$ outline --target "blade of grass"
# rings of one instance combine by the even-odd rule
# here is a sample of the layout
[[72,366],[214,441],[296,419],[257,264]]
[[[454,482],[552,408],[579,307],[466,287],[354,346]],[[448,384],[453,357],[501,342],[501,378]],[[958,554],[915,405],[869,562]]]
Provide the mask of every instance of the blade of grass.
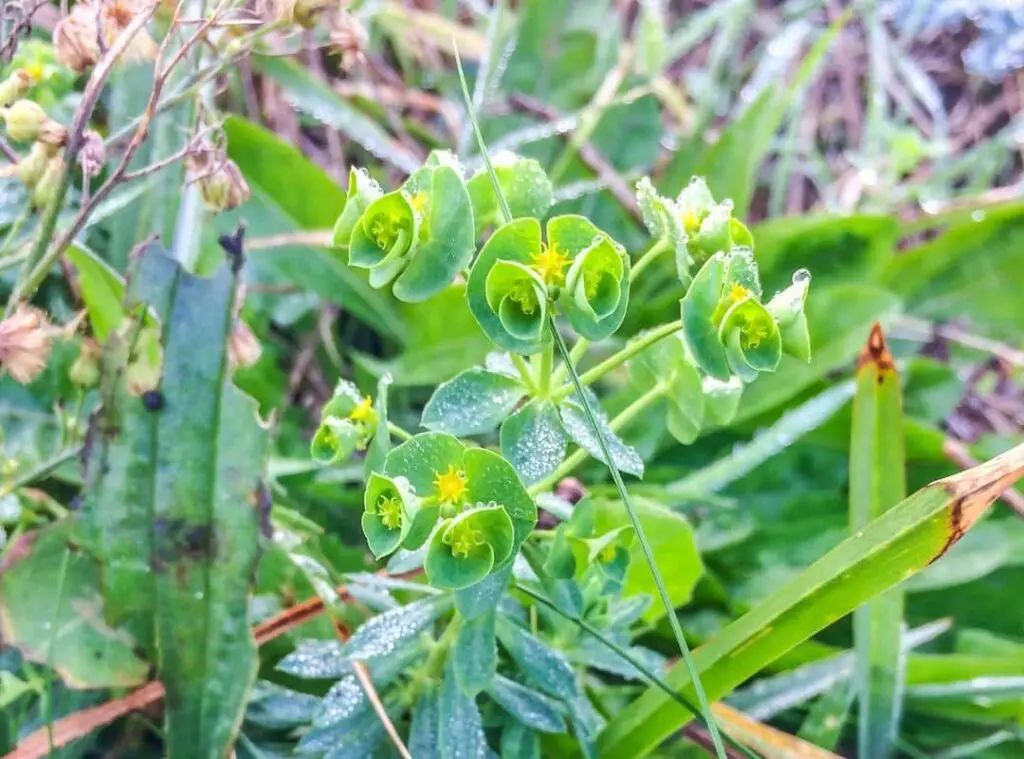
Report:
[[[650,544],[634,509],[618,469],[614,464],[604,435],[596,420],[594,411],[584,392],[580,378],[574,368],[567,348],[552,317],[549,321],[549,330],[584,410],[588,423],[594,432],[602,455],[625,507],[643,551],[671,625],[676,641],[688,670],[692,675],[696,697],[718,759],[725,759],[726,754],[722,739],[699,678],[693,667],[689,649],[663,580],[657,567]],[[455,57],[463,94],[479,148],[501,208],[506,223],[512,222],[512,215],[490,160],[482,134],[477,121],[457,46],[455,46]]]
[[[786,652],[882,592],[907,579],[941,557],[973,526],[998,496],[1024,474],[1024,443],[984,464],[926,486],[841,543],[694,653],[694,664],[711,699],[720,698]],[[616,715],[598,738],[599,757],[622,759],[645,754],[691,718],[660,692],[650,690]],[[693,691],[692,679],[685,666],[676,665],[664,679],[677,690]]]
[[[880,326],[877,322],[872,329],[868,342],[858,361],[851,431],[849,508],[851,530],[855,535],[906,497],[906,484],[901,391],[898,376]],[[858,703],[858,750],[861,755],[883,759],[892,752],[901,712],[903,671],[905,662],[900,645],[900,633],[903,621],[904,591],[898,586],[888,590],[854,612],[854,636],[856,656],[854,680]]]

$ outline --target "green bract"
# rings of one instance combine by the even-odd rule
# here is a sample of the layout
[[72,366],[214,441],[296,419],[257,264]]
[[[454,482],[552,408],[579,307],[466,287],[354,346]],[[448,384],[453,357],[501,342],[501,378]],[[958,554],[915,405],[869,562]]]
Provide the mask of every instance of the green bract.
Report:
[[406,548],[415,548],[422,544],[433,530],[425,564],[429,582],[440,588],[462,588],[479,581],[513,557],[536,523],[536,507],[512,466],[498,454],[480,448],[468,448],[455,438],[444,433],[425,433],[415,436],[392,451],[385,462],[385,474],[391,478],[404,477],[419,500],[418,509],[402,542]]
[[559,525],[553,537],[543,570],[554,578],[566,580],[574,579],[584,585],[589,577],[597,580],[599,594],[616,593],[620,590],[630,560],[630,551],[635,535],[633,527],[623,526],[613,528],[601,534],[597,534],[594,504],[589,499],[576,504],[569,520]]
[[666,418],[668,432],[678,441],[685,444],[692,443],[699,434],[704,420],[705,402],[701,379],[698,370],[687,357],[682,335],[677,333],[654,344],[639,354],[630,364],[631,377],[643,392],[660,383],[664,384],[668,410]]
[[332,463],[346,459],[355,451],[364,449],[377,430],[378,415],[369,396],[363,397],[353,383],[341,379],[337,385],[332,397],[324,406],[321,412],[321,423],[311,443],[311,457],[322,463]]
[[392,478],[372,472],[368,479],[364,497],[364,512],[361,519],[361,525],[371,551],[375,557],[380,558],[396,550],[409,533],[418,509],[418,501],[407,480],[402,477]]
[[551,304],[557,302],[564,310],[577,333],[591,340],[601,339],[613,333],[622,322],[628,302],[629,259],[621,247],[584,217],[569,215],[552,218],[547,224],[547,244],[542,239],[540,221],[530,218],[516,220],[499,228],[484,246],[470,274],[467,291],[472,312],[491,339],[505,349],[522,353],[534,353],[542,347],[545,339],[544,324]]
[[348,249],[352,235],[357,223],[369,206],[383,194],[379,186],[364,169],[357,169],[352,167],[349,173],[349,184],[344,207],[335,225],[332,236],[332,244],[339,248]]
[[[533,217],[542,219],[553,203],[553,185],[541,166],[536,160],[517,156],[507,151],[500,151],[492,157],[491,161],[498,183],[501,187],[513,218]],[[481,170],[468,181],[467,185],[472,204],[477,236],[489,225],[498,225],[502,220],[500,205],[489,174],[486,170]]]
[[766,306],[768,311],[775,319],[779,327],[784,352],[806,362],[810,362],[811,352],[809,331],[804,307],[810,283],[810,274],[805,270],[800,270],[793,274],[793,283],[789,287],[775,295]]
[[637,203],[641,211],[645,225],[652,237],[666,241],[674,253],[678,277],[684,286],[688,286],[692,277],[691,270],[692,263],[687,247],[688,238],[683,226],[682,214],[678,206],[670,199],[658,195],[649,178],[643,177],[636,184]]
[[[379,288],[394,282],[393,293],[401,300],[412,302],[425,300],[449,286],[470,261],[475,243],[472,208],[467,190],[456,161],[448,153],[433,153],[422,168],[413,173],[399,190],[375,198],[373,181],[355,174],[350,177],[349,198],[334,231],[334,244],[340,246],[349,241],[349,263],[353,266],[369,269],[370,285]],[[353,222],[352,216],[361,211],[358,221]]]

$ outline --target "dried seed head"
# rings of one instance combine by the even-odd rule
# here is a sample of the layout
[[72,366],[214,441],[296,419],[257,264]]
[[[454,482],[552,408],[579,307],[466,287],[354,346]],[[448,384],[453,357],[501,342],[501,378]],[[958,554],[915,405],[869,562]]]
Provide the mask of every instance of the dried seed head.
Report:
[[13,140],[19,142],[28,142],[36,140],[45,123],[49,120],[43,108],[33,101],[21,99],[0,111],[0,116],[4,120],[9,137]]
[[84,176],[89,177],[97,175],[103,167],[106,158],[104,141],[98,133],[92,130],[86,130],[83,135],[83,143],[78,157]]
[[28,92],[34,84],[34,79],[25,69],[18,69],[12,73],[9,77],[0,84],[0,107],[5,107],[9,106]]
[[76,6],[69,15],[60,20],[54,27],[53,40],[57,62],[78,73],[82,73],[97,63],[101,54],[98,42],[95,7],[87,2]]
[[250,190],[237,165],[226,156],[223,150],[204,140],[188,156],[187,165],[192,181],[198,183],[201,195],[206,206],[214,213],[232,209],[246,202],[250,195]]
[[330,34],[330,40],[341,55],[341,66],[347,71],[354,69],[363,63],[366,59],[365,51],[368,44],[368,33],[362,22],[354,15],[346,11],[338,14]]
[[262,349],[259,341],[250,328],[243,320],[237,319],[234,324],[229,338],[228,349],[228,357],[232,365],[243,368],[254,365],[259,359],[262,353]]
[[0,366],[7,370],[15,380],[21,384],[28,384],[40,374],[45,367],[49,356],[53,338],[57,331],[50,323],[43,311],[21,302],[12,315],[0,321]]

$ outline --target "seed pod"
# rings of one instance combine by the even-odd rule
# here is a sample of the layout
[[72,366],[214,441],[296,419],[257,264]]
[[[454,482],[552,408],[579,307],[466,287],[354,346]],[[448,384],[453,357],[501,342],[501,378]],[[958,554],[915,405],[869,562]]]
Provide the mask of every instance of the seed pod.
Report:
[[99,357],[100,347],[95,340],[87,339],[82,342],[79,350],[79,354],[69,369],[69,378],[73,384],[86,389],[94,387],[99,383],[100,375]]
[[48,118],[43,108],[33,101],[22,99],[8,107],[0,110],[0,115],[4,119],[8,134],[11,139],[18,142],[29,142],[36,139]]
[[63,169],[63,158],[59,153],[49,158],[41,175],[31,190],[31,201],[36,208],[46,207],[52,200],[57,190]]
[[243,320],[237,319],[234,324],[229,338],[228,349],[228,357],[232,365],[244,368],[254,365],[260,358],[262,349],[259,341],[250,328]]
[[18,163],[16,171],[18,177],[27,188],[34,188],[44,173],[50,161],[55,154],[55,150],[50,146],[40,142],[36,142],[32,146],[28,154]]
[[0,84],[0,107],[7,107],[22,97],[30,90],[34,83],[33,77],[24,69],[18,69],[12,73],[9,77]]

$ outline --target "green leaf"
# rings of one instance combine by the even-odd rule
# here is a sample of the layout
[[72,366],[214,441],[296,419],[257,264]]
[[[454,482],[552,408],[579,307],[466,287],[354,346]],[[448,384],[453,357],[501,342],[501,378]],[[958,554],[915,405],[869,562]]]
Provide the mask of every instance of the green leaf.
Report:
[[498,312],[489,302],[486,284],[491,271],[499,260],[529,265],[533,254],[540,252],[542,245],[540,224],[536,219],[523,218],[504,225],[494,232],[482,248],[470,271],[467,287],[467,296],[471,311],[483,330],[494,343],[507,350],[519,353],[534,353],[542,348],[541,340],[524,340],[513,335],[504,327]]
[[464,621],[459,630],[450,655],[453,661],[453,671],[460,687],[467,696],[474,697],[480,692],[489,688],[494,680],[497,668],[497,651],[495,639],[495,612],[491,611]]
[[678,333],[658,341],[644,350],[629,362],[629,367],[632,380],[639,390],[646,392],[662,382],[668,387],[664,395],[668,403],[667,427],[671,435],[680,443],[690,444],[698,437],[704,419],[705,407],[705,396],[699,372],[687,357],[683,337]]
[[396,281],[393,294],[400,300],[411,302],[423,301],[447,288],[468,265],[475,250],[475,239],[472,208],[466,186],[461,176],[451,165],[440,165],[421,169],[412,175],[405,186],[422,217],[420,222],[418,244],[414,255]]
[[688,287],[692,278],[690,270],[692,263],[687,247],[688,237],[683,227],[682,213],[679,207],[672,200],[659,195],[648,178],[643,176],[636,184],[636,192],[637,204],[641,211],[644,223],[653,238],[667,241],[674,254],[679,278],[684,287]]
[[466,436],[490,432],[504,420],[520,401],[526,391],[521,381],[517,378],[479,368],[472,368],[461,373],[436,389],[424,409],[420,423],[425,428],[458,436]]
[[[850,527],[854,536],[906,497],[906,483],[902,399],[899,379],[880,326],[876,323],[858,362],[852,421],[850,457]],[[867,756],[887,757],[893,751],[902,709],[903,669],[900,635],[903,623],[904,595],[902,588],[891,588],[854,612],[854,638],[857,655],[855,682],[859,708],[858,731],[858,751]]]
[[577,689],[575,672],[562,654],[549,647],[537,638],[503,616],[499,616],[497,623],[497,632],[498,638],[508,653],[533,684],[549,695],[562,700],[572,699]]
[[493,573],[477,584],[455,592],[455,603],[460,614],[467,620],[472,620],[479,616],[489,613],[495,610],[508,587],[512,571],[511,562],[503,569]]
[[713,316],[719,304],[725,280],[725,256],[715,255],[706,261],[697,274],[682,300],[681,307],[684,337],[697,366],[709,375],[722,381],[728,380],[731,373]]
[[483,731],[482,720],[474,699],[466,695],[459,686],[454,670],[454,660],[449,657],[439,695],[438,716],[438,744],[439,754],[444,757],[482,757],[486,755],[487,746]]
[[545,733],[565,733],[565,723],[554,702],[550,698],[498,674],[487,691],[501,707],[519,722],[535,731]]
[[124,282],[118,273],[88,248],[79,244],[73,244],[68,249],[66,255],[76,270],[83,300],[88,314],[90,325],[97,340],[105,341],[110,334],[121,326],[125,315],[123,306],[124,296]]
[[541,744],[539,735],[525,726],[521,722],[515,721],[506,725],[502,732],[501,737],[500,753],[501,759],[541,759]]
[[[223,124],[228,140],[228,155],[238,165],[250,187],[252,197],[242,208],[216,215],[212,221],[218,233],[232,233],[243,219],[250,238],[332,227],[345,203],[345,194],[323,170],[273,133],[238,117],[228,117]],[[247,280],[250,284],[289,285],[314,293],[325,301],[339,306],[391,338],[402,339],[407,329],[388,298],[370,287],[365,277],[347,266],[339,256],[323,249],[298,245],[286,245],[253,252],[248,261]],[[293,192],[294,186],[302,186],[303,193]]]
[[[638,518],[651,545],[655,561],[664,578],[669,599],[676,608],[690,601],[695,586],[704,571],[690,524],[683,516],[652,500],[633,496],[632,500]],[[653,596],[656,592],[655,581],[645,561],[641,547],[635,543],[630,550],[630,558],[622,593],[624,597]],[[622,503],[616,501],[599,500],[595,502],[595,530],[598,535],[632,524]],[[659,604],[653,604],[644,611],[643,618],[652,623],[665,615],[665,609]]]
[[572,440],[597,460],[616,467],[620,470],[639,477],[643,477],[644,467],[643,462],[636,450],[621,440],[611,428],[607,417],[596,398],[589,390],[585,390],[595,411],[595,420],[600,427],[601,433],[612,457],[612,464],[605,461],[598,439],[586,416],[577,396],[563,402],[560,407],[562,424]]
[[484,579],[489,573],[512,555],[514,538],[513,525],[508,513],[502,506],[495,504],[478,506],[464,510],[452,518],[442,521],[430,543],[424,564],[428,580],[435,587],[454,590],[468,587]]
[[145,682],[149,666],[138,658],[134,650],[137,644],[129,633],[111,627],[104,618],[104,600],[101,594],[101,567],[88,553],[68,547],[72,526],[66,521],[29,534],[10,546],[9,560],[0,576],[0,631],[6,644],[19,648],[28,660],[49,664],[71,688],[130,687]]
[[146,248],[130,280],[129,304],[148,303],[162,318],[162,408],[150,410],[121,381],[128,348],[111,336],[102,386],[103,408],[94,419],[96,434],[87,459],[84,501],[76,518],[83,544],[104,562],[104,591],[111,619],[124,620],[133,631],[143,631],[155,621],[159,675],[168,692],[167,749],[169,757],[220,757],[232,745],[256,669],[256,649],[247,619],[250,576],[258,556],[262,494],[261,476],[267,436],[256,415],[255,403],[231,385],[225,353],[232,322],[236,281],[226,264],[209,280],[187,275],[156,246]]
[[278,56],[258,56],[253,57],[256,67],[281,86],[286,99],[298,110],[341,132],[375,156],[388,162],[407,173],[411,173],[419,167],[420,160],[363,113],[336,94],[328,84],[296,61]]
[[794,274],[792,285],[775,295],[766,306],[769,313],[777,322],[782,342],[782,349],[785,353],[805,362],[809,363],[811,359],[811,350],[809,329],[804,309],[810,282],[810,275],[803,269]]
[[[940,557],[978,520],[996,497],[1024,474],[1024,446],[1019,446],[992,461],[930,485],[906,499],[828,553],[749,612],[717,634],[693,655],[698,674],[709,698],[720,698],[790,649],[875,596],[906,579]],[[650,689],[614,718],[600,737],[600,754],[609,757],[633,757],[650,750],[692,717],[662,692]],[[666,683],[685,693],[693,690],[688,672],[678,664],[667,674]]]
[[528,486],[540,481],[556,470],[565,458],[567,439],[557,409],[550,401],[533,400],[508,417],[501,426],[500,439],[502,452]]
[[437,685],[428,684],[421,692],[414,708],[411,722],[408,746],[411,755],[418,759],[443,759],[439,744],[439,697]]
[[[506,151],[500,151],[493,156],[491,160],[498,182],[506,199],[513,218],[531,217],[537,219],[542,219],[553,203],[553,186],[540,164],[534,159],[520,157]],[[498,226],[503,222],[499,203],[487,171],[482,169],[467,182],[475,223],[475,233],[478,237],[486,227],[491,225]]]
[[467,495],[470,501],[476,503],[499,503],[508,514],[512,522],[514,533],[513,555],[536,525],[537,517],[536,505],[512,465],[495,452],[483,449],[474,448],[465,451],[465,470],[467,478]]
[[445,594],[426,598],[389,610],[371,618],[358,628],[345,646],[345,654],[349,660],[359,660],[364,661],[387,657],[401,650],[412,641],[417,640],[424,629],[451,609],[452,601]]
[[394,448],[386,460],[385,473],[390,476],[403,476],[407,478],[418,497],[422,499],[437,495],[435,481],[439,475],[445,473],[451,467],[461,468],[465,446],[453,436],[442,433],[431,432],[420,434]]
[[377,394],[373,406],[376,418],[372,433],[373,437],[368,447],[365,465],[366,474],[383,471],[386,458],[391,449],[391,439],[388,427],[388,389],[392,382],[392,375],[386,374],[377,381]]

